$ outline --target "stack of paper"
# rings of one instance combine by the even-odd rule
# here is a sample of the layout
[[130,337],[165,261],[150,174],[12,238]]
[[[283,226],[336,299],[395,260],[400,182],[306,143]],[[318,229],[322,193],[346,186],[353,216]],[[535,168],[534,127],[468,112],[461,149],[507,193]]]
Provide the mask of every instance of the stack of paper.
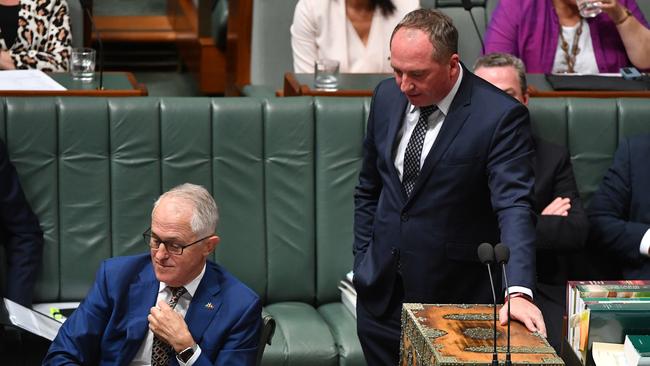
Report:
[[356,318],[356,300],[357,296],[356,291],[353,284],[353,273],[351,270],[346,276],[344,280],[341,281],[338,287],[341,291],[341,300],[345,307],[350,311],[352,315]]

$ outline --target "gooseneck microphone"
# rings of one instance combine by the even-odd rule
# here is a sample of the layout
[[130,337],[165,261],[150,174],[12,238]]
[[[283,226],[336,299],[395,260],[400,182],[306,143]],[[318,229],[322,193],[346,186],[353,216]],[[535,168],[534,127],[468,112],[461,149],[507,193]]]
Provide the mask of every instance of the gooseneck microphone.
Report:
[[470,11],[473,7],[472,0],[462,0],[462,5],[464,9],[468,12],[472,21],[479,40],[481,44],[482,50],[482,54],[486,53],[485,52],[485,48],[483,40],[480,32],[472,12]]
[[507,278],[505,265],[507,264],[509,260],[510,252],[509,247],[502,243],[498,243],[494,249],[496,262],[501,266],[505,283],[508,300],[507,311],[508,316],[507,323],[507,342],[506,355],[505,366],[512,366],[510,347],[510,325],[511,321],[510,306],[510,293],[509,286]]
[[477,252],[480,261],[487,266],[490,282],[493,298],[493,357],[492,361],[491,366],[498,366],[497,339],[497,329],[496,331],[497,323],[496,300],[494,284],[492,275],[491,271],[491,267],[495,262],[495,256],[494,249],[491,244],[487,243],[483,243],[479,245]]
[[89,19],[91,26],[92,32],[96,33],[96,38],[98,46],[98,55],[99,63],[98,67],[99,73],[99,77],[98,90],[104,90],[103,84],[104,62],[104,56],[103,45],[100,34],[96,26],[92,15],[88,8],[89,7],[83,7]]

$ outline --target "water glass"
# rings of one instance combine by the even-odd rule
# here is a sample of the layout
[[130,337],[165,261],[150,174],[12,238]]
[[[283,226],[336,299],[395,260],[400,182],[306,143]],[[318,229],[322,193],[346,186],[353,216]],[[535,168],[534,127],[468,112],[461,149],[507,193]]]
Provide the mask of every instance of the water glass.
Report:
[[317,89],[330,90],[336,90],[338,85],[339,71],[339,61],[327,59],[320,59],[315,62],[315,86]]
[[74,48],[72,51],[70,61],[70,70],[73,80],[79,80],[85,82],[90,82],[93,80],[95,68],[96,53],[94,49],[90,48]]
[[577,5],[581,16],[584,18],[592,18],[596,16],[602,12],[601,4],[602,5],[601,1],[595,0],[576,0]]

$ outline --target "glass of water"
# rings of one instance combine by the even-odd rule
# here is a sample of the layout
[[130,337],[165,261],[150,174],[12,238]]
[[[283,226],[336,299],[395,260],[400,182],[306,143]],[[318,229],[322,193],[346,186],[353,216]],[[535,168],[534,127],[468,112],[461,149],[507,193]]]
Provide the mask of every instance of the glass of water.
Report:
[[314,75],[315,79],[315,86],[317,89],[330,90],[336,90],[338,85],[339,69],[339,61],[327,59],[320,59],[315,62],[315,71]]
[[73,48],[72,51],[70,61],[70,70],[73,80],[79,80],[85,82],[91,82],[94,77],[96,54],[95,50],[91,48]]
[[577,5],[581,16],[584,18],[592,18],[596,16],[602,12],[602,7],[601,9],[602,2],[595,0],[576,0]]

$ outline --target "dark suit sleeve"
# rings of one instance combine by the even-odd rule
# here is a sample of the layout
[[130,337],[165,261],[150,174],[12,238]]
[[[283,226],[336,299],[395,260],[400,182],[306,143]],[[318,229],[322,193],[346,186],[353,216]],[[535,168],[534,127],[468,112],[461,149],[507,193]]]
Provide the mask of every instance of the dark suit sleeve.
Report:
[[263,345],[259,345],[261,326],[261,315],[262,311],[259,299],[257,299],[244,309],[238,320],[231,329],[214,363],[212,363],[206,354],[202,352],[194,364],[196,366],[221,365],[246,365],[255,366],[258,347]]
[[382,187],[381,178],[377,169],[377,151],[374,140],[374,119],[377,94],[377,88],[371,104],[372,108],[369,115],[366,135],[363,144],[363,159],[359,177],[359,181],[354,194],[355,211],[354,212],[354,240],[353,251],[355,258],[354,262],[355,268],[360,259],[365,253],[372,239],[373,225],[378,200]]
[[[589,222],[578,192],[570,158],[567,150],[562,148],[561,156],[554,170],[552,179],[553,183],[551,201],[557,197],[570,198],[571,209],[569,209],[568,216],[550,215],[538,215],[537,228],[537,249],[550,250],[558,252],[567,251],[575,251],[583,248],[588,236]],[[542,211],[550,202],[539,202]],[[538,159],[546,159],[542,156],[538,156]]]
[[25,306],[31,306],[36,277],[42,263],[43,235],[37,218],[30,208],[19,183],[18,176],[14,167],[9,160],[6,146],[0,140],[0,224],[5,235],[7,262],[7,290],[6,297]]
[[532,290],[535,286],[535,217],[533,209],[533,198],[534,175],[532,167],[533,144],[530,129],[529,115],[527,109],[521,105],[516,105],[506,111],[498,123],[493,135],[487,163],[488,184],[490,189],[492,206],[498,218],[502,242],[510,248],[510,260],[506,268],[510,286],[522,286]]
[[[624,139],[615,154],[613,164],[606,173],[598,190],[594,195],[588,212],[592,225],[592,233],[596,245],[601,245],[606,252],[614,253],[617,257],[629,261],[639,261],[643,259],[640,253],[640,246],[641,240],[646,232],[650,227],[647,223],[629,221],[630,217],[632,186],[631,178],[632,170],[630,140]],[[649,157],[644,155],[643,160]]]
[[43,364],[48,366],[77,364],[82,365],[96,365],[99,359],[101,338],[107,326],[111,303],[108,294],[104,261],[100,267],[97,273],[95,282],[86,298],[64,323],[50,347]]

